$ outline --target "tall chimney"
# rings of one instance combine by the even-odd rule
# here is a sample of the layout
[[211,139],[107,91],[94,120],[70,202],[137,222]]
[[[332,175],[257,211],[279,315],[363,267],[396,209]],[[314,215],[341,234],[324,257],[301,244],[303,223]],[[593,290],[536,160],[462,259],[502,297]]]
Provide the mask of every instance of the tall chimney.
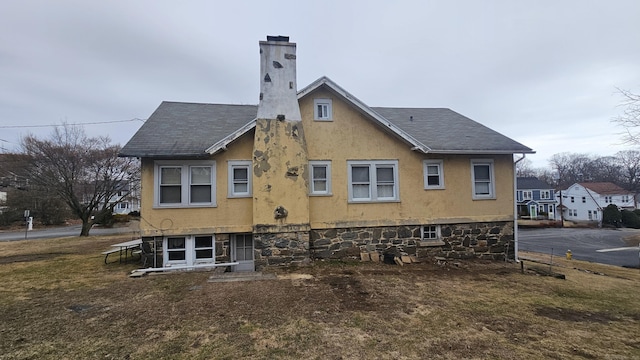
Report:
[[268,36],[266,41],[260,41],[260,100],[258,108],[254,140],[253,157],[253,211],[254,233],[300,234],[309,231],[308,164],[308,155],[297,96],[296,75],[296,44],[290,42],[288,37],[280,36],[274,37]]
[[296,72],[296,43],[289,43],[289,37],[283,36],[267,36],[267,41],[260,41],[261,66],[260,71],[261,78],[260,97],[257,118],[264,119],[278,119],[282,116],[284,120],[296,121],[300,121],[301,117],[297,97]]

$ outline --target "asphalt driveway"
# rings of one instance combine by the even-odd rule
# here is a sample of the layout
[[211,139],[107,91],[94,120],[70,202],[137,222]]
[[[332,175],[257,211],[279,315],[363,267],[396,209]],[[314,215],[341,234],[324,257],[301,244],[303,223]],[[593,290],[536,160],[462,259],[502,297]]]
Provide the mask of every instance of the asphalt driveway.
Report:
[[626,267],[638,268],[640,264],[640,248],[636,246],[630,246],[624,239],[635,235],[640,236],[640,230],[634,229],[593,229],[571,228],[550,228],[546,229],[519,229],[519,250],[551,254],[564,257],[567,251],[571,250],[574,259]]

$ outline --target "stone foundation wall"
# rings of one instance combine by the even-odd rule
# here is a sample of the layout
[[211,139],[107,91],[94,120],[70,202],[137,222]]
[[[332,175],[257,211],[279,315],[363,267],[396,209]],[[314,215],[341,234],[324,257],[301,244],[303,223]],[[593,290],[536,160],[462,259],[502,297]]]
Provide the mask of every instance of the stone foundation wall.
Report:
[[268,266],[281,265],[302,265],[310,263],[311,259],[310,257],[309,236],[308,232],[286,232],[284,233],[254,233],[255,263],[256,271]]
[[[421,225],[408,226],[325,229],[314,229],[309,232],[254,233],[254,248],[255,266],[257,271],[268,266],[291,265],[305,265],[316,259],[360,259],[360,252],[377,252],[382,258],[385,254],[402,255],[411,255],[421,258],[437,256],[449,258],[466,259],[475,258],[495,260],[514,259],[514,241],[513,222],[494,222],[447,225],[440,225],[440,239],[425,241],[421,239]],[[230,262],[230,234],[215,234],[215,263]],[[162,238],[158,237],[155,243],[157,247],[157,267],[162,266]],[[143,238],[147,251],[153,251],[154,237]],[[152,266],[153,256],[148,259],[146,266]]]
[[422,241],[421,236],[421,225],[411,226],[384,227],[368,228],[324,229],[315,229],[310,232],[311,241],[310,250],[312,259],[341,259],[348,258],[359,259],[361,252],[377,252],[382,256],[387,253],[412,255],[422,258],[433,256],[440,256],[450,258],[476,258],[498,260],[503,260],[506,256],[513,259],[514,253],[513,249],[514,235],[512,222],[497,222],[493,223],[477,223],[446,225],[441,225],[440,229],[441,239]]

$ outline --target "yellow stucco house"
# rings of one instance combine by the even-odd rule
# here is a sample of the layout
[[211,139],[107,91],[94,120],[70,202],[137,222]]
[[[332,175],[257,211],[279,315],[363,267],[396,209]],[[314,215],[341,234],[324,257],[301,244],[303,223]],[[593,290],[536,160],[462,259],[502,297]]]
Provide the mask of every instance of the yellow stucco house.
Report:
[[531,149],[449,109],[441,108],[385,108],[368,106],[324,76],[298,92],[296,84],[296,45],[286,37],[269,37],[260,43],[261,83],[259,105],[239,105],[163,102],[121,151],[121,156],[140,157],[142,166],[141,231],[146,250],[156,254],[152,266],[159,268],[186,268],[231,264],[234,271],[253,270],[272,265],[305,263],[318,259],[360,257],[360,252],[377,253],[381,256],[404,253],[417,256],[475,257],[495,259],[513,258],[516,249],[514,169],[514,154],[534,153]]

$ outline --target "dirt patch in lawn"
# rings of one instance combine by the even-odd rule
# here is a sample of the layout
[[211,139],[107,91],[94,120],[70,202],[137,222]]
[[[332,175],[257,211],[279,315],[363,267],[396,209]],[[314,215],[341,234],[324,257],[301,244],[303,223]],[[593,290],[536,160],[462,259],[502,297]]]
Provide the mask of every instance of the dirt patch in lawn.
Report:
[[544,306],[535,309],[536,315],[542,316],[556,320],[574,322],[591,322],[607,324],[618,319],[610,313],[602,312],[597,312],[583,311],[567,308],[559,308]]
[[0,264],[16,263],[21,262],[27,262],[47,260],[60,256],[71,254],[67,253],[61,252],[63,253],[46,253],[36,254],[22,255],[0,256]]

